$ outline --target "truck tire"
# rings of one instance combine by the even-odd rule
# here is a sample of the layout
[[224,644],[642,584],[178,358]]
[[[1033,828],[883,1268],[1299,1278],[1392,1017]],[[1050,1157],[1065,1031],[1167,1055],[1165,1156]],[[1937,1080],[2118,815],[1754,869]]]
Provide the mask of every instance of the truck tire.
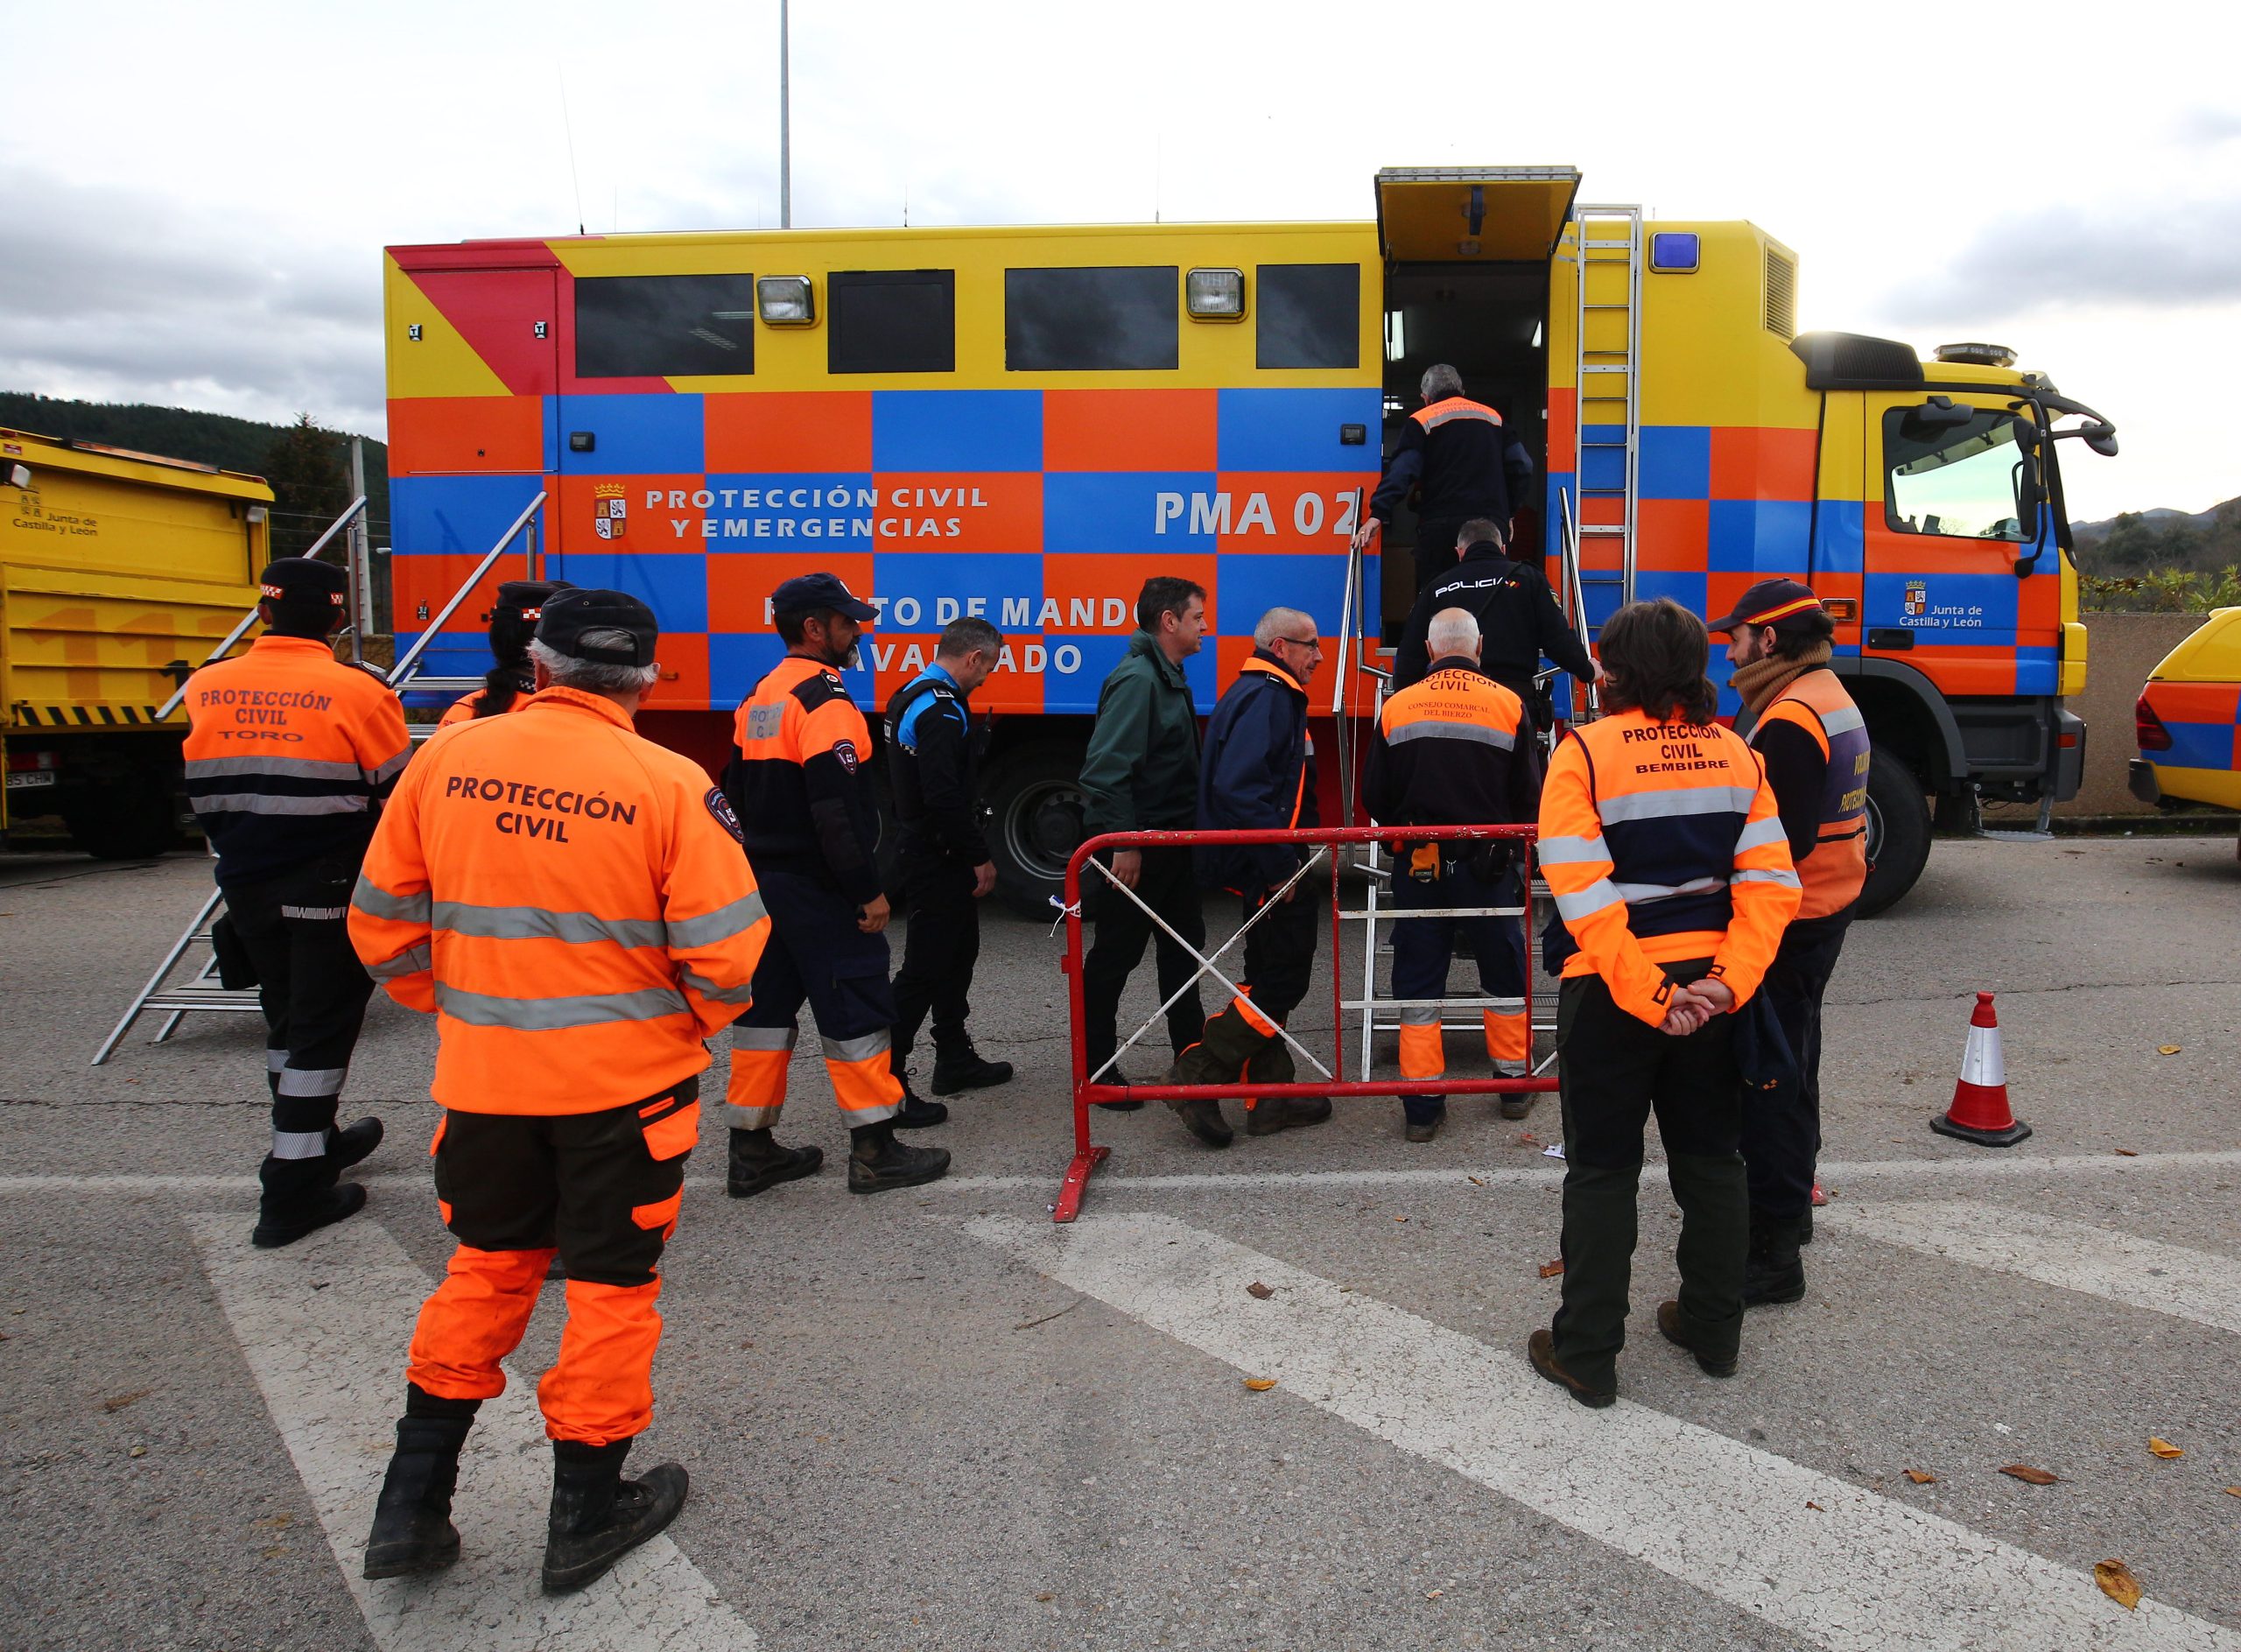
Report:
[[153,858],[177,846],[178,838],[168,788],[123,782],[102,786],[65,809],[64,819],[74,847],[98,860],[135,860]]
[[1082,823],[1082,798],[1078,779],[1085,746],[1074,741],[1046,740],[1029,742],[1001,755],[990,764],[982,789],[990,809],[987,835],[997,878],[997,893],[1023,916],[1051,917],[1050,897],[1061,894],[1067,859],[1086,834]]
[[1879,747],[1872,750],[1868,777],[1866,855],[1871,868],[1857,906],[1857,917],[1874,916],[1895,903],[1913,888],[1926,864],[1931,843],[1931,820],[1927,797],[1917,777],[1896,756]]

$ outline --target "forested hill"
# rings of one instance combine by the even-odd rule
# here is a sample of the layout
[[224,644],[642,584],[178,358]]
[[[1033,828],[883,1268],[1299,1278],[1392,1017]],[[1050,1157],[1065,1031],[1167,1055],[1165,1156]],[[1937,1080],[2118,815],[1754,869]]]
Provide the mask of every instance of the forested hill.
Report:
[[[348,503],[348,436],[304,421],[283,426],[226,415],[148,404],[97,403],[0,390],[0,426],[194,461],[263,476],[276,489],[275,551],[283,553],[299,550]],[[390,538],[386,444],[368,437],[364,449],[370,524],[376,545]]]

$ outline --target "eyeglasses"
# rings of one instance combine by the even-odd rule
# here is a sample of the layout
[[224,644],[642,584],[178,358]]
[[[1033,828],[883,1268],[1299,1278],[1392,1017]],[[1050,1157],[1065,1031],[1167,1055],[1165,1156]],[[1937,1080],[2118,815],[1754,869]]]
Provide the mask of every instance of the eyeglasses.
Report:
[[1280,637],[1275,640],[1296,646],[1320,650],[1320,644],[1318,637],[1311,636],[1307,638]]

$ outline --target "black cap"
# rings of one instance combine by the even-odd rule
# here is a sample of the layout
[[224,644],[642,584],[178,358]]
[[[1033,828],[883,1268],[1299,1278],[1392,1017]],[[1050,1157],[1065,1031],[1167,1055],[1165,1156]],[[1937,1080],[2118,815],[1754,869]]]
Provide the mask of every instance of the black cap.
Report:
[[260,594],[265,600],[291,606],[342,608],[348,590],[348,576],[342,566],[299,556],[274,559],[259,576]]
[[876,620],[877,609],[854,596],[838,576],[828,572],[816,572],[782,581],[770,596],[773,615],[825,610],[832,611],[862,624]]
[[561,655],[588,663],[642,667],[653,664],[659,632],[656,616],[646,604],[635,596],[616,591],[572,588],[555,594],[544,603],[535,637]]
[[1732,615],[1708,622],[1707,630],[1716,633],[1731,633],[1746,627],[1774,626],[1776,629],[1798,629],[1808,622],[1806,615],[1823,611],[1819,600],[1809,586],[1792,579],[1776,578],[1757,581],[1746,591]]
[[507,616],[535,624],[544,602],[557,593],[578,589],[571,581],[558,580],[507,580],[499,585],[493,608],[483,615],[486,622]]

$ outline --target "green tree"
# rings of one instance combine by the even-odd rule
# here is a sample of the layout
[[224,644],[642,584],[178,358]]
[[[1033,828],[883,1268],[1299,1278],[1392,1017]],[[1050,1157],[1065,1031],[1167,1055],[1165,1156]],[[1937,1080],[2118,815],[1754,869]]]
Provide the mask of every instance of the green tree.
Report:
[[261,468],[274,491],[272,549],[275,555],[301,555],[349,502],[346,438],[319,426],[311,413],[304,412],[270,444]]

